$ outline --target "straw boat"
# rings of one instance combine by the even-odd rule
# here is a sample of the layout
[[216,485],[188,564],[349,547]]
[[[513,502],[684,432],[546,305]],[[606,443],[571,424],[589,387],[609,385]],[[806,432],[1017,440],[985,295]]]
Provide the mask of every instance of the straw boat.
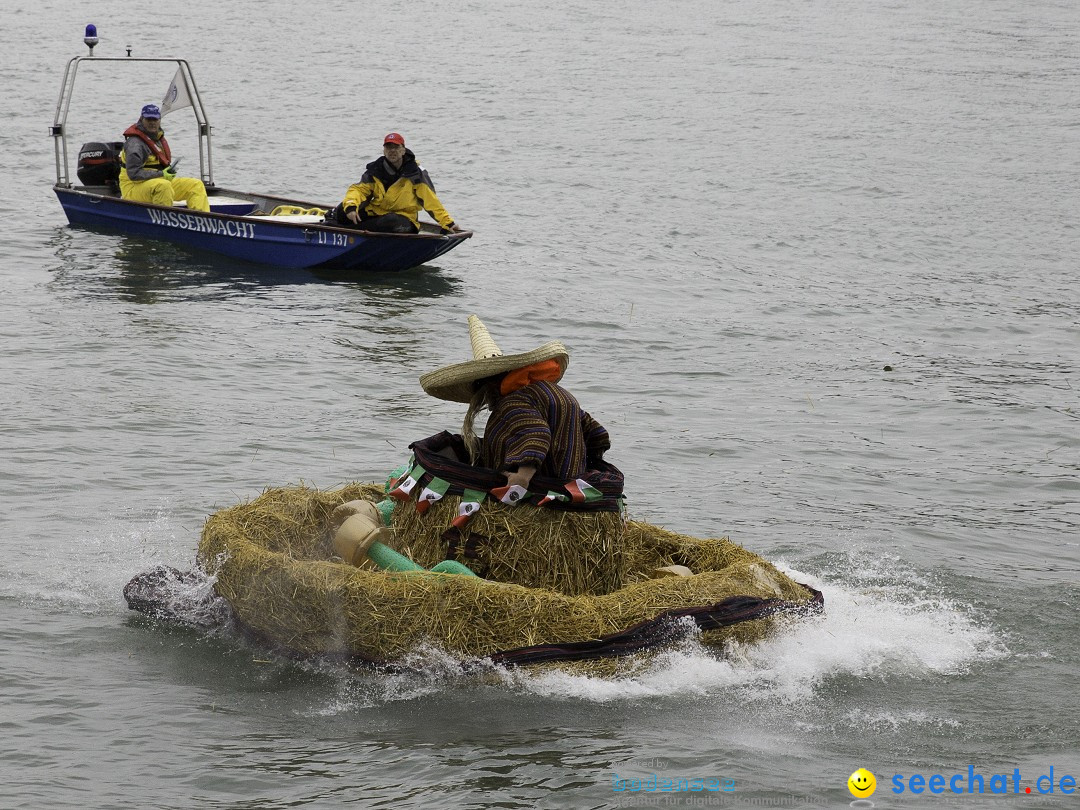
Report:
[[[796,582],[762,558],[723,538],[699,539],[625,517],[603,504],[622,500],[603,480],[612,480],[611,468],[592,479],[599,494],[591,503],[574,502],[569,492],[543,506],[503,504],[481,487],[499,481],[498,473],[470,468],[471,481],[455,478],[457,463],[438,451],[453,437],[446,433],[415,444],[409,466],[385,485],[353,483],[329,492],[302,486],[269,489],[254,500],[218,511],[206,521],[199,547],[198,564],[214,581],[215,592],[230,606],[234,626],[259,643],[290,656],[339,660],[390,667],[420,647],[440,647],[460,660],[512,665],[559,664],[619,659],[662,649],[693,633],[708,645],[756,641],[767,635],[784,616],[801,616],[823,610],[821,593]],[[354,566],[335,554],[335,517],[344,504],[365,502],[385,515],[387,543],[420,570],[382,571],[370,560]],[[145,577],[136,577],[124,592],[132,608],[157,616],[166,614]],[[454,559],[478,575],[439,573],[440,561]],[[432,500],[433,481],[449,480],[452,486]],[[538,492],[557,496],[557,485],[540,479]]]

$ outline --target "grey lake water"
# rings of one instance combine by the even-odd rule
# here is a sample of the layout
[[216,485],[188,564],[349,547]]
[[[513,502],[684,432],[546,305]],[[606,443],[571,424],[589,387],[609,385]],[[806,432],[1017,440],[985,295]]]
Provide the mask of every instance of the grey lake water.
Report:
[[[45,0],[3,6],[0,303],[0,808],[369,808],[848,807],[847,777],[862,766],[877,776],[874,807],[1080,807],[1080,576],[1080,227],[1080,6],[1070,0],[808,0],[391,3],[210,2],[146,5]],[[765,643],[720,655],[690,641],[631,678],[515,673],[476,680],[436,651],[418,651],[410,674],[372,674],[281,660],[233,636],[151,624],[128,610],[120,592],[130,577],[158,563],[190,569],[204,519],[271,486],[381,480],[406,458],[408,442],[460,424],[463,408],[424,396],[419,374],[467,357],[466,315],[477,312],[506,352],[561,338],[573,356],[564,382],[613,435],[610,459],[626,473],[629,516],[697,536],[728,536],[825,592],[825,615],[789,626]],[[404,274],[337,283],[111,233],[69,227],[55,196],[51,122],[66,60],[83,53],[84,24],[99,26],[98,54],[188,58],[213,124],[216,183],[336,203],[391,129],[405,134],[454,218],[477,235],[435,263]],[[161,101],[174,69],[81,68],[69,144],[118,138],[143,103]],[[163,122],[188,172],[199,164],[187,110]],[[652,779],[722,779],[728,791],[659,792]]]

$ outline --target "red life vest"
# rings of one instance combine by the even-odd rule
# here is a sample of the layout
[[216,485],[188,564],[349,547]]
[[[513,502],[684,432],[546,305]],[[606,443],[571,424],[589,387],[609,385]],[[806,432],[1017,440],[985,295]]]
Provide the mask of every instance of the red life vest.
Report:
[[162,166],[168,166],[171,162],[171,150],[164,135],[156,142],[152,139],[142,130],[136,124],[129,127],[123,134],[126,137],[137,136],[145,143]]

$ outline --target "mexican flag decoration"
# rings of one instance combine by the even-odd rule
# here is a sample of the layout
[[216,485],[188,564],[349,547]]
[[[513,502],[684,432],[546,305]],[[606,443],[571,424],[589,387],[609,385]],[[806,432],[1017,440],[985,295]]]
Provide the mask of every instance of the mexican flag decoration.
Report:
[[422,515],[429,509],[432,504],[444,497],[449,487],[449,482],[435,477],[434,476],[419,495],[415,506],[416,512]]
[[406,501],[410,500],[412,491],[416,486],[420,477],[426,472],[420,464],[415,464],[406,476],[400,479],[394,488],[387,495],[401,501]]
[[556,501],[567,501],[570,499],[566,495],[552,491],[548,491],[537,503],[537,506],[543,506]]
[[403,479],[415,463],[415,457],[410,455],[408,462],[398,466],[389,474],[385,489],[388,492],[397,486],[398,482]]
[[577,503],[585,503],[594,501],[603,497],[601,492],[584,480],[579,478],[565,485],[568,492],[570,492],[572,502]]
[[465,489],[459,505],[457,517],[452,521],[452,525],[457,528],[463,528],[470,519],[479,509],[486,495],[483,491],[477,490]]
[[527,490],[519,485],[508,485],[490,490],[490,493],[502,503],[510,505],[516,505],[522,501],[527,494]]

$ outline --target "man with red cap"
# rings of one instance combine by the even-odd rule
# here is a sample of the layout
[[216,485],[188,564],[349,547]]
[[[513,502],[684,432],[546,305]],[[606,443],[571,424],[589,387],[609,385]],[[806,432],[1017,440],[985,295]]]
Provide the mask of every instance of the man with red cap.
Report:
[[444,233],[460,231],[437,197],[428,173],[417,163],[413,152],[405,147],[404,136],[392,131],[384,137],[383,157],[368,164],[360,180],[349,187],[342,203],[337,206],[330,216],[337,224],[368,231],[400,233],[417,233],[419,229],[418,213],[425,209],[441,227]]

